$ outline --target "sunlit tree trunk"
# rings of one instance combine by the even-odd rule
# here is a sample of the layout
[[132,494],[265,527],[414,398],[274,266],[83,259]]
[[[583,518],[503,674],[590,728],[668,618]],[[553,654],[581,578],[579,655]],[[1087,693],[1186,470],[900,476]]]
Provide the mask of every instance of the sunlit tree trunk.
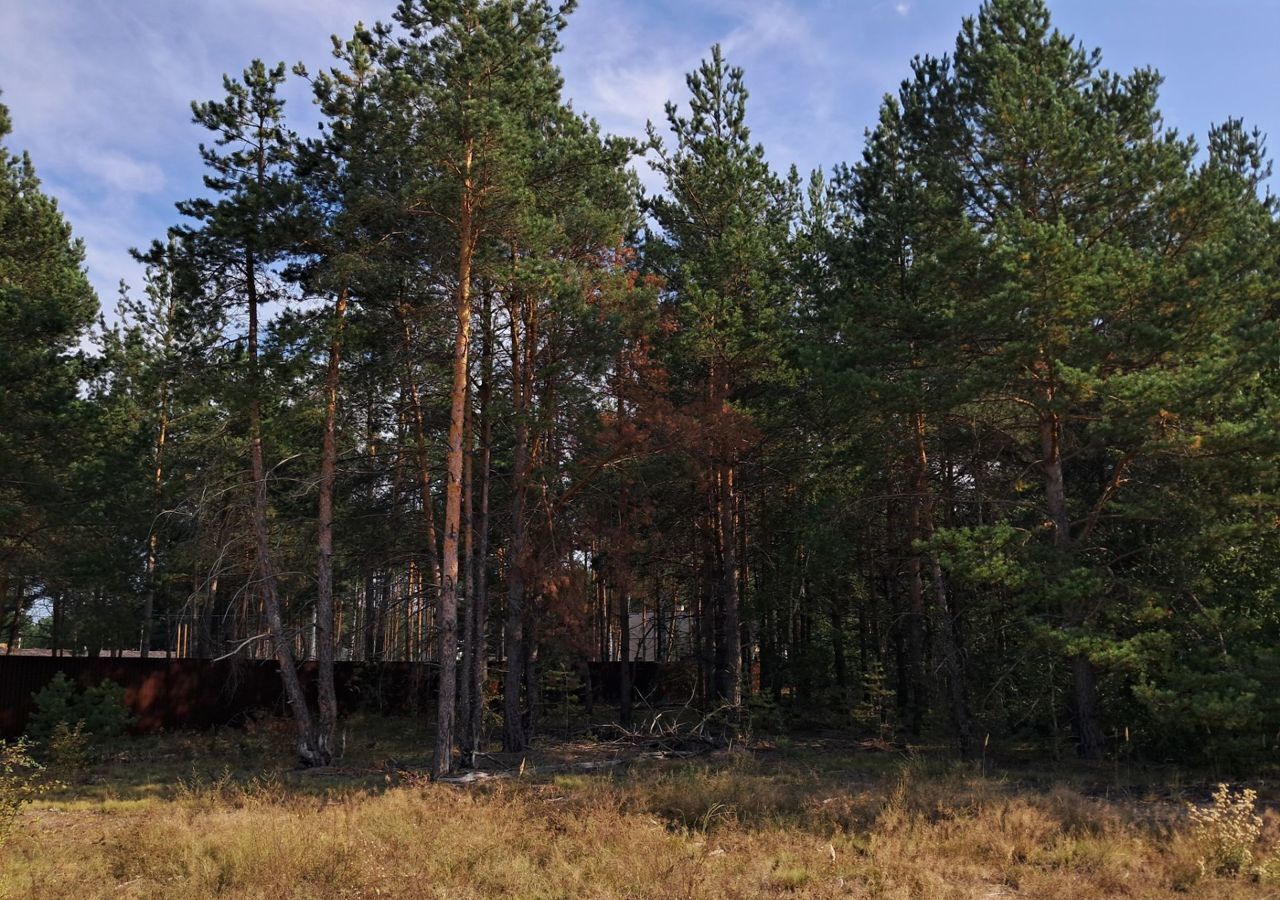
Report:
[[462,477],[464,449],[463,436],[469,374],[469,356],[472,312],[471,308],[472,264],[476,238],[473,222],[472,148],[468,144],[463,165],[464,177],[459,222],[459,250],[456,303],[456,331],[454,344],[446,468],[445,516],[441,576],[436,622],[439,639],[439,687],[437,700],[435,752],[432,769],[433,777],[439,777],[452,771],[457,682],[457,613]]

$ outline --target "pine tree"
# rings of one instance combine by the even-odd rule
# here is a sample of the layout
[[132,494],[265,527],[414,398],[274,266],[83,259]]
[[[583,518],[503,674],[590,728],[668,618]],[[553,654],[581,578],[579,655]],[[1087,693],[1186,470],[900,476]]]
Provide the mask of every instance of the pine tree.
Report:
[[741,704],[741,672],[738,544],[739,490],[735,483],[747,423],[739,407],[743,391],[778,366],[776,336],[787,291],[782,267],[792,214],[792,195],[768,167],[760,144],[752,144],[745,117],[747,96],[742,69],[728,66],[717,44],[709,60],[688,76],[690,115],[684,118],[674,103],[667,103],[667,120],[675,142],[668,152],[651,126],[651,139],[658,155],[653,167],[664,179],[665,194],[648,199],[646,207],[658,230],[645,241],[647,262],[666,280],[667,301],[680,328],[671,347],[673,373],[678,373],[706,412],[710,444],[701,450],[702,480],[706,498],[706,538],[716,574],[708,578],[707,593],[714,598],[714,654],[712,695],[735,711]]
[[[900,686],[913,733],[919,735],[930,703],[925,672],[926,634],[939,634],[949,689],[947,707],[961,752],[967,752],[972,739],[961,648],[957,644],[957,623],[937,553],[921,546],[934,534],[938,492],[929,447],[944,418],[966,403],[967,349],[955,317],[954,289],[981,290],[984,275],[977,237],[965,222],[963,186],[956,161],[945,154],[960,126],[947,62],[927,58],[916,61],[898,96],[886,99],[859,166],[839,170],[832,188],[836,217],[825,251],[831,262],[832,283],[818,293],[816,306],[829,342],[822,349],[820,375],[845,414],[870,426],[858,449],[879,453],[877,467],[897,480],[905,502],[903,543],[908,569],[906,621],[908,683]],[[942,620],[929,628],[929,606]],[[926,581],[932,589],[933,603],[926,596]]]
[[[555,9],[550,3],[520,0],[486,3],[475,0],[405,0],[397,10],[396,20],[407,33],[389,59],[406,99],[427,115],[416,123],[408,163],[426,175],[414,187],[408,211],[429,218],[437,234],[435,264],[452,269],[454,276],[454,343],[446,465],[445,515],[438,613],[440,672],[434,774],[444,775],[453,768],[454,716],[457,693],[457,621],[464,440],[476,263],[483,241],[495,239],[515,226],[535,187],[530,178],[537,140],[543,135],[542,124],[559,109],[560,76],[552,61],[571,3]],[[523,745],[523,738],[513,732],[507,742]]]
[[[299,155],[298,174],[307,195],[309,233],[301,239],[307,255],[299,270],[293,273],[308,291],[327,298],[326,311],[313,326],[323,347],[324,371],[322,391],[323,419],[319,465],[317,515],[317,585],[315,609],[318,724],[323,739],[331,745],[336,741],[337,701],[334,673],[336,634],[334,518],[337,487],[338,435],[341,371],[351,305],[369,297],[375,300],[384,285],[376,270],[386,251],[380,247],[388,235],[388,204],[384,197],[387,168],[395,163],[378,143],[387,117],[377,102],[378,64],[376,56],[378,36],[358,25],[349,41],[333,38],[333,55],[340,65],[318,75],[312,83],[316,101],[325,118],[325,138],[310,141]],[[295,70],[305,77],[304,67]]]
[[[77,457],[81,450],[76,441],[84,412],[75,396],[84,367],[79,345],[98,313],[98,300],[84,273],[84,249],[52,198],[43,191],[28,154],[14,155],[0,143],[0,382],[6,386],[0,394],[0,537],[0,614],[8,617],[7,642],[11,649],[22,625],[32,584],[57,578],[56,549],[74,510],[66,461]],[[10,133],[8,110],[0,103],[0,141]]]
[[214,147],[201,146],[201,155],[209,171],[204,182],[215,198],[196,198],[178,204],[179,211],[200,223],[175,229],[175,234],[188,242],[206,281],[206,296],[214,303],[230,302],[247,309],[245,377],[241,395],[249,433],[256,579],[290,706],[298,731],[298,753],[310,765],[327,765],[333,753],[325,735],[317,729],[296,671],[292,639],[287,631],[273,562],[269,526],[269,495],[263,433],[263,380],[259,344],[261,306],[278,298],[273,267],[289,254],[300,230],[301,191],[292,171],[297,141],[283,122],[283,102],[277,93],[286,76],[283,64],[269,68],[256,59],[237,81],[224,76],[225,100],[191,104],[195,121],[215,134]]

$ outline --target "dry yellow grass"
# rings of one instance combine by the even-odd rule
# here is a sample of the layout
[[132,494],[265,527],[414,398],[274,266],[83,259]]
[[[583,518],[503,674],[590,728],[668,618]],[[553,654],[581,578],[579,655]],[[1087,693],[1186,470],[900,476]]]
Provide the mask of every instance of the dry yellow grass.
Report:
[[[1268,897],[1280,894],[1263,872],[1227,879],[1199,869],[1200,854],[1179,805],[1171,800],[1114,802],[1091,798],[1065,787],[1031,790],[954,766],[934,767],[907,760],[745,752],[688,762],[643,761],[607,774],[548,775],[461,788],[402,779],[383,787],[250,775],[205,778],[182,787],[137,784],[113,797],[88,784],[24,812],[22,833],[0,853],[0,897],[336,898],[340,897],[719,898],[768,896],[922,898]],[[1268,819],[1256,856],[1264,862],[1277,825]]]

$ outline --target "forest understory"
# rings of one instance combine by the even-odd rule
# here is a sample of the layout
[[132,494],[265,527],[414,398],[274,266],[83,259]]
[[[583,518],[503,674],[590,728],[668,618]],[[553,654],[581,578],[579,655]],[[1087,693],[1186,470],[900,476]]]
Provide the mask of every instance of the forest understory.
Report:
[[64,783],[22,813],[19,830],[0,857],[0,896],[7,897],[718,897],[1062,897],[1275,897],[1280,867],[1272,853],[1280,836],[1279,793],[1270,780],[1255,781],[1262,827],[1239,871],[1219,868],[1228,823],[1209,833],[1190,822],[1187,803],[1211,807],[1216,774],[1137,765],[1019,760],[1015,755],[960,764],[936,748],[890,748],[833,734],[754,738],[727,748],[669,759],[633,742],[547,738],[523,754],[490,754],[481,768],[491,777],[468,784],[431,782],[412,760],[431,741],[416,719],[356,717],[346,723],[343,757],[328,769],[292,769],[291,726],[283,720],[263,720],[246,729],[123,738],[103,745],[94,764],[58,774]]

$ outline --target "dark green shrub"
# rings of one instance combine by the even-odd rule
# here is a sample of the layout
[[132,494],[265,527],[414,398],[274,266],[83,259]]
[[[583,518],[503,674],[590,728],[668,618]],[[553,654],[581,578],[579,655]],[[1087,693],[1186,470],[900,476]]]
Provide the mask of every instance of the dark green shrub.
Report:
[[583,682],[576,672],[567,666],[561,665],[550,669],[545,673],[543,681],[543,705],[548,721],[562,727],[564,738],[569,737],[575,724],[580,724],[584,711],[580,698],[583,691]]
[[767,691],[754,694],[749,698],[746,706],[748,731],[752,734],[759,735],[768,735],[779,734],[785,730],[786,724],[782,709],[777,703],[771,692]]
[[80,730],[92,739],[110,738],[122,734],[133,721],[124,703],[125,688],[111,681],[106,681],[82,691],[62,673],[58,673],[50,683],[34,695],[35,709],[27,724],[27,737],[46,747],[60,725],[73,730],[77,724],[83,723]]

